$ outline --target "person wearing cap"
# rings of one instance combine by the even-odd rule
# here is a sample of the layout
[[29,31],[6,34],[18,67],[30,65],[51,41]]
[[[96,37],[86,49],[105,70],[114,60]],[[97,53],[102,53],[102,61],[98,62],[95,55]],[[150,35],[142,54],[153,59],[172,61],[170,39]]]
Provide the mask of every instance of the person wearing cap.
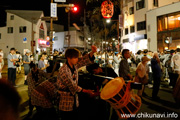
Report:
[[29,49],[28,52],[27,50],[23,58],[24,71],[25,75],[25,79],[24,84],[27,85],[27,75],[29,74],[30,70],[30,65],[29,67],[30,62],[29,57],[30,53]]
[[134,81],[142,84],[142,89],[140,90],[138,90],[138,96],[142,97],[142,95],[145,95],[144,90],[145,89],[144,85],[147,84],[148,80],[148,74],[149,70],[147,64],[149,60],[150,62],[150,60],[147,56],[143,56],[145,57],[142,57],[141,61],[138,65],[136,71],[136,75],[134,79]]

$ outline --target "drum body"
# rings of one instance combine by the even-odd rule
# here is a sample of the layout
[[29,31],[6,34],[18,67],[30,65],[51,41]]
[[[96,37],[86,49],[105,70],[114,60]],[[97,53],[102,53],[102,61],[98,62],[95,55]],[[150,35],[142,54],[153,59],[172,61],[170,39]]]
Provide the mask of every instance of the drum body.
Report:
[[101,99],[102,99],[110,103],[110,104],[116,111],[119,117],[122,118],[121,115],[124,114],[134,114],[140,109],[141,103],[141,98],[135,94],[132,93],[132,91],[130,91],[130,84],[127,84],[126,86],[124,79],[119,77],[117,77],[106,84],[102,90],[100,95]]

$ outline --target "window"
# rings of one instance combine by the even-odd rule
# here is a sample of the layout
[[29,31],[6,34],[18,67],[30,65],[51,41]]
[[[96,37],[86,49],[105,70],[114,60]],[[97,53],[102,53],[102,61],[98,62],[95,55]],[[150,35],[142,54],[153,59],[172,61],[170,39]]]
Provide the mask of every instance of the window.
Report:
[[170,30],[179,29],[180,27],[180,12],[176,13],[173,13],[168,15],[164,15],[157,18],[157,27],[158,25],[157,29],[158,27],[158,32]]
[[130,15],[134,14],[134,7],[130,7],[129,9],[129,13]]
[[156,7],[158,7],[158,0],[153,0],[153,5]]
[[125,35],[129,34],[128,33],[128,28],[125,28]]
[[144,22],[138,22],[137,25],[137,31],[144,30],[146,29],[146,21],[142,21]]
[[8,31],[6,32],[10,33],[13,33],[13,27],[8,27]]
[[130,26],[130,33],[136,32],[135,31],[135,27],[134,26]]
[[19,33],[26,33],[26,26],[20,26],[19,29]]
[[139,9],[145,8],[145,2],[146,1],[142,0],[138,2],[136,2],[136,10],[141,10]]
[[14,20],[14,15],[11,15],[10,18],[10,20]]
[[44,38],[44,30],[40,29],[39,30],[39,38],[45,39]]
[[0,40],[1,38],[1,32],[0,34]]

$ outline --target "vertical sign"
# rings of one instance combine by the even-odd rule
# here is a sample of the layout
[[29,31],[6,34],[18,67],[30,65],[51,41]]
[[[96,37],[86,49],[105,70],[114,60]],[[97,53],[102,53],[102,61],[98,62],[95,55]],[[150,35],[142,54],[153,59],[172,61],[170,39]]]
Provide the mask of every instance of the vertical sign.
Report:
[[55,0],[55,2],[66,2],[66,0]]
[[57,3],[51,3],[51,17],[57,17]]
[[119,15],[119,24],[120,28],[123,28],[123,16],[121,15]]

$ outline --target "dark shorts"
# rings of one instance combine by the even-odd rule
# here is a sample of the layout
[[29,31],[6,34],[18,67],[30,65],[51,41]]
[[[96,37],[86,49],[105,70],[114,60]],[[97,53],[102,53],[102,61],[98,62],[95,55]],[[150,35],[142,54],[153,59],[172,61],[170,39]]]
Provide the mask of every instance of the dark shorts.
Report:
[[25,75],[28,75],[30,71],[30,70],[29,66],[28,68],[24,67],[24,71]]

